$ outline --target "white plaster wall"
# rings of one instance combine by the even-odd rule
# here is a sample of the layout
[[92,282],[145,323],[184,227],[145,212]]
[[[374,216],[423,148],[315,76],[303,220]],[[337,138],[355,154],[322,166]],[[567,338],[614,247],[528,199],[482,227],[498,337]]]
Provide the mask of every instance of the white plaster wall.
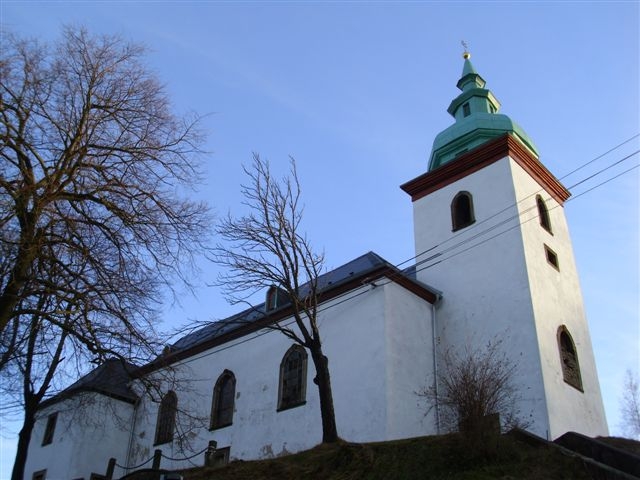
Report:
[[[416,254],[427,251],[426,255],[418,256],[418,260],[440,253],[442,254],[419,266],[418,278],[442,291],[443,298],[436,311],[436,320],[438,327],[438,349],[440,356],[449,349],[457,350],[484,346],[488,341],[503,341],[503,350],[519,366],[516,380],[522,400],[519,404],[520,415],[526,422],[532,422],[530,429],[537,434],[547,438],[549,428],[543,381],[522,235],[518,223],[518,213],[510,160],[505,158],[414,202],[414,219]],[[453,198],[460,190],[472,193],[475,215],[475,223],[464,229],[452,233],[450,204]],[[438,365],[441,372],[446,366]]]
[[[409,367],[423,369],[428,367],[430,352],[424,352],[424,360],[414,358],[422,340],[430,348],[431,338],[424,330],[429,328],[430,304],[394,284],[388,284],[381,288],[361,287],[344,296],[322,305],[319,321],[324,351],[329,360],[338,432],[342,439],[359,442],[381,440],[426,433],[421,423],[423,410],[418,413],[416,399],[412,394],[426,375],[425,371],[407,373]],[[313,380],[315,369],[310,355],[308,359],[306,405],[277,413],[279,370],[282,357],[293,343],[282,334],[272,330],[265,330],[213,349],[187,361],[178,367],[184,377],[191,379],[187,388],[176,389],[180,411],[188,401],[189,410],[201,416],[208,426],[214,383],[225,369],[231,370],[236,378],[236,397],[233,425],[212,431],[205,428],[198,429],[192,439],[192,451],[196,452],[204,448],[210,440],[216,440],[219,448],[230,446],[231,459],[267,458],[310,448],[321,442],[322,436],[318,392]],[[130,463],[137,464],[153,455],[157,405],[148,402],[141,403],[135,429],[135,443]],[[185,457],[189,452],[179,452],[177,442],[158,446],[169,457]],[[393,409],[387,408],[389,383],[396,392],[403,388]],[[183,468],[190,465],[186,462],[173,462],[163,459],[162,466],[168,468]],[[395,366],[388,370],[386,366],[390,351]],[[404,352],[400,344],[405,340],[410,342]],[[193,463],[202,465],[202,457],[198,457]]]
[[[590,436],[607,435],[608,432],[587,321],[564,208],[546,193],[519,165],[512,163],[517,194],[523,201],[519,203],[528,273],[534,308],[550,421],[550,436],[555,439],[568,431],[576,431]],[[584,392],[578,390],[564,382],[557,340],[558,327],[565,325],[573,337],[578,355]],[[551,222],[552,234],[540,226],[535,195],[540,195],[546,204]],[[544,247],[545,243],[558,255],[559,272],[547,262]]]
[[[105,474],[110,457],[115,457],[119,463],[124,464],[129,436],[133,408],[131,404],[117,400],[95,393],[84,393],[57,403],[41,411],[33,431],[25,471],[26,478],[30,478],[34,472],[47,469],[47,480],[63,480],[81,478],[88,479],[92,473]],[[42,447],[42,440],[48,416],[58,411],[57,421],[52,443]]]
[[385,305],[386,372],[387,376],[386,394],[387,400],[387,440],[419,436],[436,433],[435,415],[432,411],[428,414],[428,407],[422,397],[418,396],[418,392],[423,391],[433,380],[433,353],[432,312],[431,305],[393,282],[385,285],[386,300]]
[[[321,333],[331,372],[338,433],[345,440],[357,442],[369,441],[374,438],[385,438],[387,417],[385,392],[387,380],[385,373],[385,319],[384,304],[386,299],[384,289],[367,287],[358,290],[366,293],[334,309],[330,308],[323,314],[321,325]],[[312,393],[317,396],[317,390]]]

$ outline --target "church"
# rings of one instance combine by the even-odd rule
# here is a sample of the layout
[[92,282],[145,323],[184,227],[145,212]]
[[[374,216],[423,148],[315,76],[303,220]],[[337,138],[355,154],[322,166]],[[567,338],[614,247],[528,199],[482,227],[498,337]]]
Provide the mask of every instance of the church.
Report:
[[[592,347],[563,204],[571,194],[541,163],[535,143],[514,120],[500,112],[500,104],[465,53],[458,95],[446,109],[456,121],[435,137],[426,172],[400,186],[413,203],[415,265],[403,271],[371,251],[321,276],[322,298],[319,321],[324,350],[329,362],[338,434],[348,442],[373,442],[445,433],[436,409],[429,409],[417,393],[436,379],[444,351],[478,348],[499,338],[504,354],[517,365],[518,410],[533,434],[552,440],[571,430],[591,436],[608,434]],[[291,322],[291,311],[272,289],[263,304],[184,336],[162,353],[162,361],[135,368],[110,360],[43,404],[29,446],[25,479],[103,479],[110,459],[114,458],[114,479],[139,466],[148,468],[155,451],[161,450],[161,469],[180,469],[204,464],[202,453],[213,440],[221,462],[268,458],[311,448],[322,441],[319,401],[308,352],[268,325]],[[136,387],[136,382],[161,378],[156,400]]]

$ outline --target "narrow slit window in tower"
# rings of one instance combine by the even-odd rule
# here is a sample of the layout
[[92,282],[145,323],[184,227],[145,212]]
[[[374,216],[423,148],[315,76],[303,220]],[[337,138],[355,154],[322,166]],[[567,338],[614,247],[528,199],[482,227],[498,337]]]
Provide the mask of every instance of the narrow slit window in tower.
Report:
[[540,195],[536,195],[536,200],[539,216],[540,225],[546,230],[550,233],[552,233],[551,223],[549,213],[546,204]]

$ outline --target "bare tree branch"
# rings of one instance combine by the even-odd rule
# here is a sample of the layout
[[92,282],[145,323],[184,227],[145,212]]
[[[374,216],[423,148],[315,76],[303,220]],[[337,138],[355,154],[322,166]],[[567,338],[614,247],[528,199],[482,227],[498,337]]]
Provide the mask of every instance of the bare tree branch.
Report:
[[450,347],[440,355],[439,364],[442,366],[434,383],[416,393],[426,399],[428,405],[427,414],[436,408],[440,420],[445,428],[450,431],[462,431],[471,441],[470,447],[486,453],[490,443],[491,429],[489,424],[493,416],[500,416],[495,425],[499,434],[500,424],[505,429],[528,426],[526,420],[516,406],[520,398],[515,382],[519,366],[502,351],[502,339],[488,342],[484,347],[463,347],[460,351]]
[[633,439],[640,440],[640,381],[637,374],[635,375],[631,370],[627,370],[625,374],[622,397],[620,401],[621,426],[624,433]]
[[[51,51],[33,42],[10,37],[0,61],[0,135],[2,139],[0,177],[0,216],[3,225],[0,242],[5,261],[0,277],[0,332],[5,329],[21,299],[37,293],[52,261],[73,265],[76,259],[87,259],[90,266],[81,274],[69,267],[67,280],[76,280],[104,293],[98,300],[123,306],[142,317],[149,317],[150,312],[137,299],[142,292],[130,286],[147,284],[147,297],[161,286],[171,286],[174,277],[189,285],[193,268],[192,253],[205,249],[209,219],[207,205],[177,197],[174,190],[180,185],[187,187],[199,179],[196,161],[202,137],[197,129],[197,119],[178,119],[170,112],[168,99],[157,80],[141,64],[142,49],[114,37],[93,38],[85,32],[66,29],[63,40]],[[34,271],[38,262],[44,276],[36,278]],[[56,258],[44,259],[47,248]]]
[[214,251],[213,260],[226,269],[217,280],[230,303],[245,303],[249,297],[257,292],[274,286],[284,292],[292,310],[293,324],[276,323],[267,327],[277,330],[296,343],[308,349],[311,354],[316,370],[315,382],[319,389],[324,442],[333,442],[338,439],[327,358],[323,353],[317,316],[318,296],[318,278],[323,268],[324,255],[315,253],[307,237],[300,233],[303,209],[300,204],[301,192],[295,162],[291,158],[289,175],[278,181],[272,177],[268,163],[254,153],[252,167],[244,168],[249,180],[242,188],[244,203],[250,210],[250,214],[237,218],[229,215],[220,222],[216,230],[219,236],[225,243],[218,244]]
[[[20,447],[26,449],[36,409],[45,396],[58,387],[61,363],[80,373],[92,362],[99,363],[114,357],[133,363],[149,363],[162,344],[155,327],[160,298],[178,284],[189,288],[197,268],[196,257],[208,249],[210,218],[208,205],[190,200],[181,194],[200,180],[199,159],[203,137],[198,127],[199,117],[176,117],[160,83],[143,63],[144,49],[114,36],[93,37],[82,29],[64,28],[61,40],[49,46],[7,34],[0,55],[0,345],[0,375],[23,380],[22,399],[26,417]],[[18,453],[14,478],[21,478],[27,451]]]

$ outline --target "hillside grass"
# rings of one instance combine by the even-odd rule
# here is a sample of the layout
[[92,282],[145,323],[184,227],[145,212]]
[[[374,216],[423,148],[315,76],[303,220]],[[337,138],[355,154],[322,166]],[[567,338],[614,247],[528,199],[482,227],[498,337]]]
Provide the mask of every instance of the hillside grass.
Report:
[[509,480],[592,479],[581,459],[545,445],[535,445],[524,441],[514,434],[499,436],[496,450],[488,457],[470,453],[470,449],[458,435],[435,436],[380,443],[361,444],[343,443],[318,446],[310,450],[274,459],[255,461],[237,461],[221,468],[196,468],[182,471],[185,480],[297,480],[301,479],[318,480],[354,480],[358,479],[385,480],[397,479],[472,480],[497,479]]

